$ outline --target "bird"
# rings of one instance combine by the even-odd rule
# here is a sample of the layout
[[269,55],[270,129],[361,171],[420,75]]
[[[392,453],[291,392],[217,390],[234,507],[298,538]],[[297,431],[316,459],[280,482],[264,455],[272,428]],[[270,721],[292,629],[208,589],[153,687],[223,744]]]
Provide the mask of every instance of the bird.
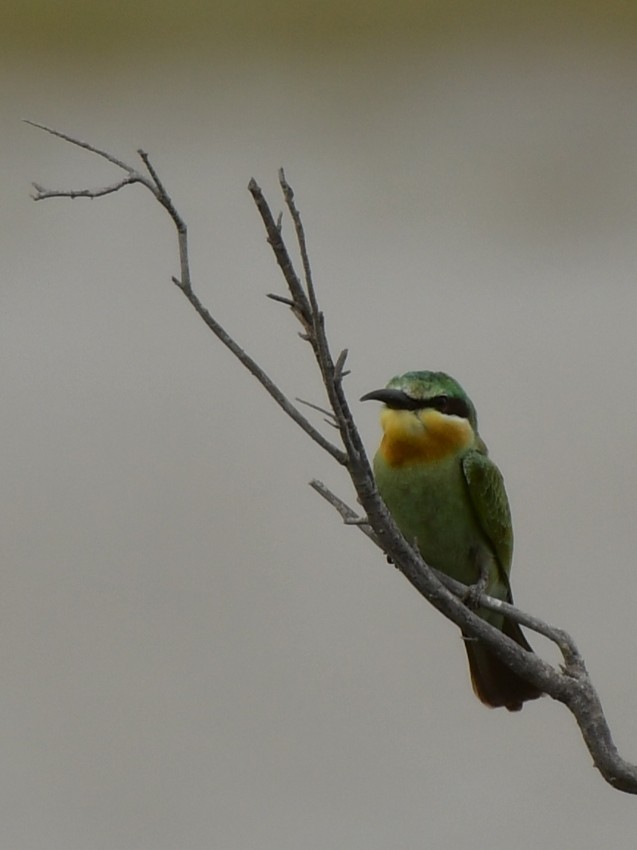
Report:
[[[374,400],[384,403],[380,416],[383,437],[372,464],[378,492],[407,542],[415,544],[428,565],[466,585],[473,586],[483,579],[485,592],[492,597],[513,603],[509,579],[513,549],[513,536],[509,504],[501,472],[489,456],[487,448],[479,434],[475,406],[459,383],[445,372],[411,371],[391,379],[385,388],[367,393],[360,401]],[[520,711],[524,702],[541,697],[542,691],[509,669],[482,641],[463,634],[473,690],[482,703],[490,707],[505,707],[511,711]],[[476,613],[527,651],[533,652],[517,623],[499,613],[477,607]]]

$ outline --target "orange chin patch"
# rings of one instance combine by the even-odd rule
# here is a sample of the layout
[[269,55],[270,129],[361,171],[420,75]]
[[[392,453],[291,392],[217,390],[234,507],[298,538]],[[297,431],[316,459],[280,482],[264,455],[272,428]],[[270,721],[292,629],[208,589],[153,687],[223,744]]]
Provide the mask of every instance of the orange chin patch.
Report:
[[388,464],[395,467],[420,462],[429,463],[457,453],[470,445],[474,439],[473,429],[467,420],[457,417],[446,416],[433,409],[425,409],[417,413],[386,408],[381,414],[381,422],[384,432],[380,447],[380,452]]

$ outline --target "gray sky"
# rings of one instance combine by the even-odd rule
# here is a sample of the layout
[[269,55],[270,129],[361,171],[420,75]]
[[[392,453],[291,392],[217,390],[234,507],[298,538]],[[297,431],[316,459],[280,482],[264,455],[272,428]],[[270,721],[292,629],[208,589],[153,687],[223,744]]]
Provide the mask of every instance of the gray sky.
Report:
[[[512,581],[517,604],[571,631],[583,650],[623,755],[635,759],[634,582],[636,458],[637,70],[634,51],[588,40],[471,40],[386,50],[264,57],[232,45],[222,57],[176,55],[108,63],[7,60],[3,71],[0,252],[3,274],[0,345],[2,364],[2,667],[0,845],[20,850],[219,848],[226,850],[384,850],[389,847],[473,848],[633,847],[635,802],[601,782],[566,710],[545,699],[516,715],[484,709],[472,696],[460,637],[354,529],[346,529],[306,485],[315,475],[351,500],[347,479],[281,413],[206,330],[169,281],[178,270],[175,240],[167,219],[139,188],[95,202],[29,201],[29,181],[70,188],[112,181],[112,168],[20,123],[22,116],[49,123],[133,160],[138,146],[148,149],[188,224],[196,289],[214,313],[290,395],[323,401],[310,358],[288,313],[263,296],[283,289],[245,185],[255,175],[277,209],[276,171],[284,164],[304,217],[315,276],[334,347],[350,349],[348,388],[369,451],[378,441],[377,411],[355,400],[405,369],[445,369],[460,380],[477,405],[482,433],[507,482],[517,538]],[[551,660],[556,654],[536,638],[534,645]]]

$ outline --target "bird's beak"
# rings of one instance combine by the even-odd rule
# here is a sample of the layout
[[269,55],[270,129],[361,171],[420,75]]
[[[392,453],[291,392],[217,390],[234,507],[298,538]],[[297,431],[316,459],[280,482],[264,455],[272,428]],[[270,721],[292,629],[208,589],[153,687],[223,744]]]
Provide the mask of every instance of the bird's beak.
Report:
[[394,389],[385,388],[370,392],[361,397],[360,401],[375,400],[382,402],[390,408],[395,409],[409,409],[413,408],[413,401],[407,394],[402,391]]

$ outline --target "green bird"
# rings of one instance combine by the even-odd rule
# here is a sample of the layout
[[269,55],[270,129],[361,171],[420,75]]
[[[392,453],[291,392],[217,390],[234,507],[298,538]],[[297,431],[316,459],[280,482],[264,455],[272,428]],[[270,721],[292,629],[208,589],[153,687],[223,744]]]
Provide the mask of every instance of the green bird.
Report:
[[[478,434],[476,408],[461,386],[450,376],[441,372],[417,371],[394,377],[384,389],[367,393],[361,400],[376,400],[384,403],[381,415],[383,437],[373,463],[378,490],[399,528],[409,542],[415,542],[426,563],[466,585],[474,585],[483,575],[488,576],[486,594],[512,603],[509,579],[513,547],[513,536],[509,506],[501,472],[488,456],[486,445]],[[488,706],[520,710],[524,702],[541,696],[541,691],[514,673],[480,641],[465,636],[472,685],[477,697]],[[518,625],[500,614],[479,608],[477,613],[528,651],[533,652]]]

